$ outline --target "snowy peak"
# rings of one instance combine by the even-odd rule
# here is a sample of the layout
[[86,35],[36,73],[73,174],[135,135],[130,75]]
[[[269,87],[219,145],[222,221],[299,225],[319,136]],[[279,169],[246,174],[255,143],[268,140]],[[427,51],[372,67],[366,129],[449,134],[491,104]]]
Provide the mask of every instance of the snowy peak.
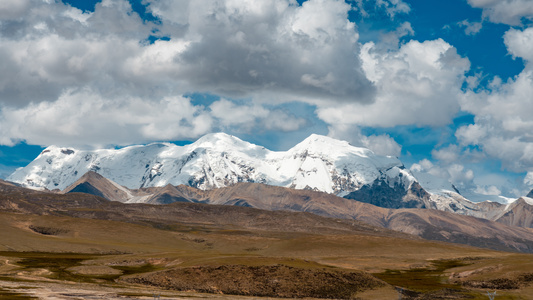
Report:
[[[120,149],[80,150],[69,148],[50,146],[26,167],[18,170],[9,177],[10,180],[31,188],[65,189],[84,174],[90,171],[97,173],[124,188],[133,189],[183,184],[204,190],[228,186],[240,182],[252,182],[298,189],[306,189],[326,192],[344,196],[365,186],[371,186],[377,182],[406,192],[416,180],[397,158],[376,155],[369,149],[351,146],[348,142],[314,134],[287,151],[272,151],[224,133],[209,134],[186,146],[179,146],[168,143],[155,143],[147,145],[130,146]],[[136,202],[144,200],[134,196]]]
[[[504,206],[470,202],[455,191],[452,185],[420,170],[408,171],[397,157],[380,156],[365,148],[352,146],[348,142],[314,134],[287,151],[272,151],[224,133],[209,134],[186,146],[179,146],[169,143],[156,143],[126,147],[119,149],[80,150],[67,147],[50,146],[26,167],[17,170],[6,180],[36,189],[63,190],[67,192],[80,191],[92,193],[113,200],[131,203],[166,203],[199,198],[190,196],[190,191],[176,188],[179,184],[203,190],[226,187],[240,183],[258,183],[304,190],[320,191],[389,208],[424,207],[491,219],[495,219],[507,213]],[[166,187],[155,194],[142,191],[157,187]],[[529,219],[519,220],[528,224]]]
[[355,147],[351,145],[346,141],[339,140],[326,136],[313,134],[289,150],[289,152],[302,152],[307,151],[308,153],[319,154],[326,154],[329,156],[337,156],[345,155],[349,153],[355,154],[362,157],[371,157],[375,154],[370,150],[366,148]]
[[196,149],[201,148],[213,150],[238,151],[249,154],[254,154],[254,152],[263,152],[265,149],[262,147],[249,143],[238,138],[234,136],[223,133],[211,133],[213,134],[208,134],[202,137],[192,144],[187,147],[191,149]]
[[191,145],[198,148],[200,147],[209,148],[232,147],[232,148],[236,147],[240,148],[243,147],[245,148],[252,144],[246,142],[234,136],[223,133],[212,133],[203,136],[196,141]]

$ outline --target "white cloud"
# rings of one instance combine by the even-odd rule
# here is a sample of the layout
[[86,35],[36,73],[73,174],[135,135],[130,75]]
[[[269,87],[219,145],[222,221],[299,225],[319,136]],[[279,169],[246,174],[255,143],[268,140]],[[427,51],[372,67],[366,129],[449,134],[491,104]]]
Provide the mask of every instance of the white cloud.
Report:
[[456,145],[451,145],[447,147],[439,149],[440,150],[433,150],[432,152],[432,156],[437,159],[444,162],[449,163],[453,163],[451,162],[459,161],[458,160],[460,156],[460,150],[458,146]]
[[505,33],[504,37],[504,41],[510,54],[514,57],[519,57],[524,59],[530,62],[533,61],[533,27],[522,30],[511,29]]
[[404,22],[393,31],[386,33],[381,34],[380,43],[374,46],[381,49],[385,49],[388,51],[391,49],[396,49],[400,43],[400,38],[408,36],[413,36],[415,33],[410,22]]
[[411,41],[403,45],[396,51],[382,49],[371,42],[362,46],[361,56],[364,70],[367,76],[377,87],[377,95],[374,103],[368,104],[353,103],[323,106],[318,108],[318,116],[323,120],[331,124],[342,123],[370,126],[380,126],[389,127],[400,125],[438,126],[448,124],[459,109],[458,99],[462,93],[460,86],[465,79],[464,74],[469,68],[470,64],[468,59],[460,57],[452,46],[442,40],[438,40],[422,42]]
[[474,174],[472,170],[466,169],[465,169],[463,165],[455,164],[453,164],[447,168],[447,170],[450,176],[450,181],[455,184],[457,184],[460,186],[465,186],[472,182],[474,178]]
[[105,97],[90,89],[65,91],[55,102],[43,102],[32,104],[22,108],[5,108],[0,115],[0,143],[9,145],[15,142],[12,138],[23,137],[30,144],[47,145],[51,144],[64,145],[121,145],[158,140],[170,140],[195,138],[212,130],[213,118],[200,106],[193,106],[188,98],[178,97],[168,97],[155,101],[146,101],[140,98],[122,97],[110,99]]
[[238,105],[226,99],[222,99],[215,102],[210,105],[211,115],[218,120],[218,122],[223,129],[232,129],[233,132],[237,131],[249,133],[251,131],[275,130],[286,131],[295,131],[306,125],[307,121],[305,119],[297,117],[281,109],[269,109],[261,105],[247,104]]
[[484,187],[478,186],[475,191],[477,194],[497,196],[501,195],[501,191],[495,186],[491,185],[493,186],[482,186]]
[[479,145],[488,135],[490,128],[489,128],[478,123],[479,124],[475,124],[465,125],[457,129],[455,135],[463,145]]
[[369,17],[369,12],[364,7],[370,5],[374,9],[383,9],[390,18],[394,18],[397,14],[408,14],[411,9],[408,4],[401,0],[350,0],[355,3],[358,10],[363,17]]
[[457,23],[460,27],[464,27],[465,34],[468,35],[475,35],[481,31],[482,27],[482,22],[469,22],[468,20],[464,20],[462,21]]
[[[227,0],[191,1],[173,1],[151,0],[148,8],[163,19],[163,23],[178,24],[187,30],[179,31],[162,26],[162,35],[167,29],[171,38],[188,42],[188,48],[174,59],[179,76],[186,79],[193,88],[218,93],[230,97],[264,97],[289,100],[315,101],[330,100],[369,102],[375,89],[361,71],[360,60],[355,53],[359,53],[358,36],[354,24],[347,19],[348,11],[352,8],[342,0],[309,0],[298,6],[284,0],[238,1]],[[178,14],[172,13],[179,10],[185,10]]]
[[[310,103],[349,102],[371,102],[376,88],[366,77],[361,66],[357,31],[354,24],[347,19],[351,6],[340,0],[310,0],[300,6],[294,1],[237,1],[231,0],[175,1],[158,0],[148,1],[148,10],[161,17],[161,24],[145,22],[133,10],[127,0],[108,0],[97,3],[93,13],[85,13],[59,1],[18,1],[0,2],[0,17],[7,16],[0,23],[0,117],[2,136],[0,143],[8,144],[21,140],[43,145],[54,143],[120,144],[161,139],[187,138],[223,126],[260,126],[265,130],[299,130],[307,121],[275,106],[275,102],[303,101]],[[225,109],[228,115],[216,117],[215,110],[194,106],[182,95],[193,92],[208,93],[231,97],[250,99],[248,104],[216,108]],[[226,116],[243,111],[254,117],[248,124],[227,120]],[[171,38],[150,43],[146,40],[152,34]],[[143,108],[143,115],[129,101]],[[401,6],[401,1],[392,1],[391,5]],[[193,116],[186,118],[183,112],[192,112]],[[104,125],[114,129],[105,131]]]
[[475,115],[475,124],[466,125],[459,128],[455,134],[459,142],[463,145],[477,145],[488,157],[500,160],[505,169],[517,172],[533,171],[533,122],[531,118],[533,111],[533,102],[530,97],[533,93],[533,71],[531,62],[533,58],[533,27],[522,30],[510,29],[504,36],[504,40],[510,54],[524,59],[526,63],[524,70],[518,75],[504,82],[497,76],[487,87],[477,92],[469,91],[464,94],[460,102],[463,110]]
[[370,149],[375,153],[379,155],[385,155],[396,156],[396,157],[400,156],[402,147],[392,138],[386,134],[381,135],[371,135],[362,139],[362,142],[364,146]]
[[501,160],[505,168],[519,172],[533,170],[533,122],[530,117],[533,110],[533,103],[530,98],[533,93],[533,71],[529,61],[532,57],[530,53],[533,48],[527,41],[531,39],[533,30],[529,29],[522,31],[512,29],[503,36],[510,53],[515,56],[524,58],[527,62],[525,69],[514,78],[504,82],[498,79],[494,80],[489,88],[478,92],[468,91],[461,100],[462,109],[475,115],[475,124],[463,126],[457,130],[456,135],[460,143],[464,145],[478,145],[489,156]]
[[132,13],[128,1],[112,1],[113,6],[105,6],[101,3],[97,5],[94,13],[87,14],[58,2],[47,3],[35,2],[27,10],[23,19],[12,22],[0,22],[0,63],[4,66],[0,76],[0,94],[1,104],[7,106],[24,106],[31,102],[56,101],[65,89],[90,85],[97,90],[114,90],[120,94],[130,91],[134,93],[141,92],[146,86],[133,85],[125,80],[124,63],[126,59],[141,52],[142,46],[138,41],[147,37],[152,29],[151,24],[144,24],[138,15]]
[[358,127],[353,125],[339,124],[329,126],[328,136],[338,139],[347,141],[354,146],[368,148],[378,155],[391,156],[400,156],[402,147],[391,137],[387,134],[381,135],[375,135],[367,136],[363,135]]
[[0,114],[0,144],[11,145],[17,142],[17,137],[22,137],[30,144],[48,145],[52,144],[70,146],[91,146],[124,145],[166,140],[190,140],[213,131],[225,130],[246,133],[268,130],[281,131],[295,131],[308,124],[306,120],[279,108],[269,108],[248,103],[239,105],[224,99],[214,102],[208,107],[192,104],[190,98],[171,96],[147,100],[138,97],[124,96],[108,97],[88,88],[65,91],[57,101],[34,103],[21,108],[4,108]]
[[530,186],[530,187],[533,186],[533,172],[527,172],[526,176],[525,176],[523,181],[525,185]]
[[30,6],[30,0],[2,0],[0,3],[0,19],[6,20],[10,20],[20,18],[27,11]]
[[492,22],[497,23],[501,23],[511,25],[521,25],[523,20],[526,19],[533,20],[533,2],[529,0],[468,0],[468,2],[472,7],[481,8],[483,9],[483,16],[487,18]]
[[449,163],[441,163],[435,164],[427,159],[424,159],[419,162],[412,165],[410,168],[411,171],[417,173],[427,173],[431,175],[444,180],[452,184],[462,192],[467,191],[471,191],[476,190],[477,186],[474,181],[475,181],[474,171],[470,169],[465,168],[465,166],[461,164],[455,163],[447,164]]

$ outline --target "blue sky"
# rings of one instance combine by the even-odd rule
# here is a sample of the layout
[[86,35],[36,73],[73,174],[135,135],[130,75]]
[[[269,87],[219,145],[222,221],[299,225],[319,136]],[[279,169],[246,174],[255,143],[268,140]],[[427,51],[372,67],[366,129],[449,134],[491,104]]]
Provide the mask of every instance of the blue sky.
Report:
[[84,148],[116,147],[160,141],[190,142],[209,132],[223,131],[274,150],[287,150],[313,132],[347,140],[354,145],[367,147],[380,154],[397,156],[410,168],[450,180],[462,192],[477,200],[524,196],[533,186],[533,67],[533,2],[528,0],[345,0],[271,0],[243,1],[221,0],[191,1],[150,0],[56,1],[4,0],[0,6],[0,100],[0,178],[5,178],[16,168],[25,165],[50,144]]

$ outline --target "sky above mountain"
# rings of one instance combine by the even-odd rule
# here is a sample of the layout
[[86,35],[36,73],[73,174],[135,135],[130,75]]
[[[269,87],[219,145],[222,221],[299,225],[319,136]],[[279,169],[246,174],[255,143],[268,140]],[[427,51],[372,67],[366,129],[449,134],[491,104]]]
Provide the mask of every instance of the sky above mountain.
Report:
[[46,145],[57,145],[84,148],[115,147],[159,141],[173,141],[181,144],[211,132],[223,131],[274,150],[287,150],[314,132],[345,140],[356,146],[365,146],[380,154],[398,156],[408,167],[450,180],[464,193],[487,199],[493,196],[518,197],[533,188],[533,39],[533,0],[307,0],[206,0],[202,1],[142,0],[3,0],[0,4],[0,177],[4,178],[16,168],[28,164]]

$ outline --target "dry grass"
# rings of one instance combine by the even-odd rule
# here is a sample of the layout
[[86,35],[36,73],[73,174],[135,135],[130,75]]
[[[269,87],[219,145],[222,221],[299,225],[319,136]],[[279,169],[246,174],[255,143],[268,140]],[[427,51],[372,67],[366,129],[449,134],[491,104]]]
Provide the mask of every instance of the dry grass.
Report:
[[[464,284],[468,282],[489,282],[503,278],[517,278],[533,270],[533,255],[502,252],[411,238],[397,237],[381,233],[374,235],[367,232],[294,232],[247,228],[232,225],[225,227],[176,222],[170,227],[158,228],[152,224],[141,222],[137,224],[121,222],[45,215],[41,216],[9,213],[0,213],[0,250],[11,252],[0,253],[0,276],[12,280],[48,280],[64,282],[84,282],[95,285],[108,284],[137,289],[124,281],[114,282],[117,278],[136,274],[145,279],[164,275],[140,275],[159,270],[166,276],[172,274],[177,276],[176,270],[201,270],[199,277],[218,269],[244,285],[243,277],[234,277],[251,272],[248,277],[255,278],[253,270],[264,271],[264,276],[254,281],[271,280],[276,276],[265,271],[274,266],[284,266],[272,271],[291,274],[289,270],[296,270],[302,274],[331,274],[361,274],[359,270],[371,273],[394,272],[406,272],[412,268],[427,269],[427,275],[435,277],[411,278],[400,282],[384,277],[380,278],[392,285],[369,290],[336,288],[327,283],[333,290],[323,290],[314,294],[276,293],[266,290],[258,291],[256,295],[273,296],[325,296],[330,293],[341,298],[350,296],[359,299],[396,299],[398,294],[392,286],[402,286],[417,293],[415,298],[431,297],[457,297],[468,294],[476,299],[483,299],[484,287]],[[524,282],[516,289],[499,291],[498,295],[512,299],[533,299],[533,288],[528,282]],[[238,293],[239,288],[230,289],[230,281],[217,284],[218,290],[192,286],[180,287],[209,292]],[[440,268],[435,266],[435,260],[461,260],[465,265],[446,265]],[[55,235],[43,234],[29,228],[69,229]],[[412,284],[413,280],[435,284],[433,289],[418,288]],[[24,259],[37,258],[27,251],[40,252],[41,261],[30,264]],[[450,292],[443,289],[456,287],[462,292],[451,296]],[[252,295],[253,287],[249,282],[240,293],[246,290]],[[294,286],[287,285],[284,291],[290,291]],[[297,278],[293,274],[285,278]],[[463,277],[452,276],[463,273]]]
[[283,265],[250,266],[240,265],[223,265],[219,266],[211,266],[180,268],[165,271],[125,278],[124,281],[184,291],[195,291],[207,293],[219,293],[237,295],[268,297],[294,297],[299,298],[306,297],[336,299],[353,299],[358,292],[385,286],[385,283],[363,272],[351,272],[322,269],[309,269],[299,268]]

